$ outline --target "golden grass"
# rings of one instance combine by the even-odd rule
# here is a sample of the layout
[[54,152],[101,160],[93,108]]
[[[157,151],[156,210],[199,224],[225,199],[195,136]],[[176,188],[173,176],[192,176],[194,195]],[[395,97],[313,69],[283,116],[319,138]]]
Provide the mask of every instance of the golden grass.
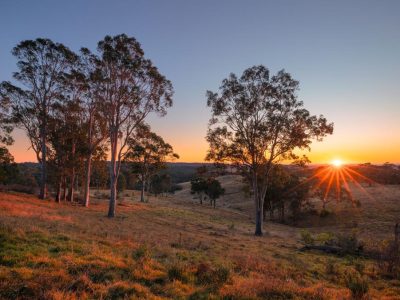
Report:
[[[351,259],[311,252],[300,252],[300,229],[283,225],[270,223],[265,224],[266,234],[262,237],[253,237],[254,225],[245,210],[235,211],[227,198],[215,210],[206,205],[200,206],[185,189],[174,196],[154,198],[150,196],[149,203],[139,203],[128,196],[117,208],[117,216],[113,220],[106,217],[107,201],[95,199],[90,209],[65,203],[58,204],[50,201],[41,201],[32,196],[0,193],[0,298],[11,299],[122,299],[222,299],[350,299],[352,295],[342,279],[347,272],[358,272],[356,263]],[[365,202],[356,215],[349,213],[344,203],[335,213],[336,222],[320,223],[321,227],[309,227],[312,232],[349,230],[342,222],[354,217],[362,237],[368,238],[373,235],[376,242],[391,235],[390,228],[398,210],[399,187],[389,187],[383,196],[378,193],[377,187],[372,187],[370,192],[381,201]],[[360,261],[365,266],[362,271],[369,281],[368,299],[400,299],[400,280],[385,280],[376,270],[375,262],[365,259]],[[335,265],[334,270],[327,271],[327,263]],[[225,186],[229,186],[229,180],[238,180],[226,178]]]

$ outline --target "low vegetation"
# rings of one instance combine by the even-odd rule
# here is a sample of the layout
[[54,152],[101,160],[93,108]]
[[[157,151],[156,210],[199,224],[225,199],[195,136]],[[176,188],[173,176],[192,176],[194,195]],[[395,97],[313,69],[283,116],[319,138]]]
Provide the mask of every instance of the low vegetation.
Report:
[[[222,206],[217,210],[190,200],[193,196],[185,188],[174,196],[151,198],[149,203],[140,203],[138,192],[134,202],[129,196],[119,208],[121,214],[112,220],[105,218],[107,203],[93,194],[92,206],[86,210],[66,203],[57,204],[49,201],[40,201],[34,196],[0,193],[0,298],[88,299],[92,298],[107,299],[276,299],[398,299],[400,278],[388,270],[389,261],[360,255],[353,252],[331,254],[315,250],[299,251],[305,243],[312,245],[331,245],[339,242],[349,246],[355,246],[353,236],[365,241],[365,234],[355,232],[346,239],[339,233],[330,233],[344,230],[339,225],[334,232],[309,226],[306,230],[270,222],[265,228],[267,233],[263,238],[254,237],[247,217]],[[392,231],[385,236],[387,240],[393,240]]]

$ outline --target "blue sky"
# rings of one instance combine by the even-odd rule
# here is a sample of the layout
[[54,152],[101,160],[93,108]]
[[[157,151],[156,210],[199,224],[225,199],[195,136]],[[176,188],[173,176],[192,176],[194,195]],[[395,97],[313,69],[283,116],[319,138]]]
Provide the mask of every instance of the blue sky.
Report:
[[[209,89],[216,91],[222,79],[232,72],[239,74],[246,68],[258,64],[265,64],[273,73],[283,68],[301,82],[299,96],[311,113],[322,114],[335,123],[335,133],[325,141],[314,146],[311,158],[316,162],[338,157],[350,161],[400,161],[400,101],[399,96],[400,74],[400,1],[202,1],[23,1],[16,0],[0,2],[0,80],[10,80],[12,72],[16,70],[15,60],[9,51],[21,40],[45,37],[61,42],[76,51],[83,45],[94,50],[98,41],[108,34],[125,33],[136,38],[141,44],[146,54],[173,83],[175,91],[174,106],[163,120],[152,116],[149,121],[153,128],[174,146],[184,161],[201,161],[205,155],[207,145],[204,138],[210,113],[206,106],[205,92]],[[10,148],[18,161],[35,160],[24,135],[16,131],[16,145]]]

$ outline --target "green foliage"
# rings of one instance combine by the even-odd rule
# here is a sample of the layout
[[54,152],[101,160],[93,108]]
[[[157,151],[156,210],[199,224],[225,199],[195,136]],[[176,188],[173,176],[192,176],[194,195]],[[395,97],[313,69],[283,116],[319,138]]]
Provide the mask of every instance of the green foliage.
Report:
[[310,185],[308,183],[302,182],[298,176],[289,172],[284,166],[279,165],[275,165],[271,171],[270,179],[269,179],[264,202],[264,210],[273,212],[278,209],[280,213],[280,221],[284,223],[284,211],[287,207],[291,212],[293,220],[296,220],[302,208],[308,205],[308,197]]
[[333,233],[329,232],[323,232],[321,233],[320,233],[315,237],[315,241],[323,245],[331,245],[333,244],[335,239],[335,235]]
[[6,147],[1,147],[0,145],[0,184],[3,184],[18,183],[19,173],[18,165],[14,162],[14,158],[11,154]]
[[315,243],[315,239],[314,238],[310,232],[304,229],[300,232],[302,241],[303,241],[305,245],[313,245]]
[[167,174],[156,174],[151,177],[151,181],[150,186],[151,187],[150,192],[154,193],[156,195],[163,193],[166,193],[170,191],[172,187],[171,186],[171,177]]
[[207,185],[206,187],[205,194],[213,201],[214,207],[215,209],[216,203],[216,199],[217,199],[225,193],[225,189],[223,188],[222,188],[221,184],[218,180],[213,178],[209,178],[207,181]]

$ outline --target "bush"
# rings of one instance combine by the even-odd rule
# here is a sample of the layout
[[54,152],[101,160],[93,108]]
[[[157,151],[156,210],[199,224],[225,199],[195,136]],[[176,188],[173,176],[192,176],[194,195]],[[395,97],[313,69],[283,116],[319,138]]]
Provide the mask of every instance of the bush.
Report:
[[146,245],[141,245],[133,252],[132,256],[135,260],[139,260],[148,259],[150,256],[150,252]]
[[318,234],[315,238],[316,241],[323,245],[332,245],[334,243],[335,237],[333,233],[329,232],[325,232]]
[[300,234],[301,234],[301,238],[305,245],[313,245],[315,242],[315,240],[312,235],[308,230],[302,230]]
[[382,244],[380,253],[379,258],[378,256],[379,261],[378,265],[382,274],[388,277],[400,279],[400,249],[399,244],[394,241],[384,241]]
[[358,254],[363,251],[363,243],[361,243],[358,239],[357,235],[353,232],[352,234],[348,235],[343,234],[337,236],[337,245],[342,249],[342,253],[345,254]]
[[346,276],[345,280],[345,284],[346,286],[351,292],[353,299],[361,299],[367,294],[369,287],[368,281],[366,279],[355,273],[350,273]]
[[326,266],[325,268],[326,274],[331,275],[337,275],[339,273],[339,269],[338,266],[334,260],[330,259],[326,262]]
[[168,270],[168,276],[169,280],[173,281],[174,280],[179,280],[182,282],[187,282],[189,281],[189,277],[185,269],[182,265],[178,264],[173,264],[175,265],[170,266]]
[[197,280],[199,284],[208,285],[220,286],[224,284],[229,278],[230,274],[230,270],[224,266],[220,266],[214,269],[210,268],[210,266],[206,264],[199,264],[197,268],[196,274]]

